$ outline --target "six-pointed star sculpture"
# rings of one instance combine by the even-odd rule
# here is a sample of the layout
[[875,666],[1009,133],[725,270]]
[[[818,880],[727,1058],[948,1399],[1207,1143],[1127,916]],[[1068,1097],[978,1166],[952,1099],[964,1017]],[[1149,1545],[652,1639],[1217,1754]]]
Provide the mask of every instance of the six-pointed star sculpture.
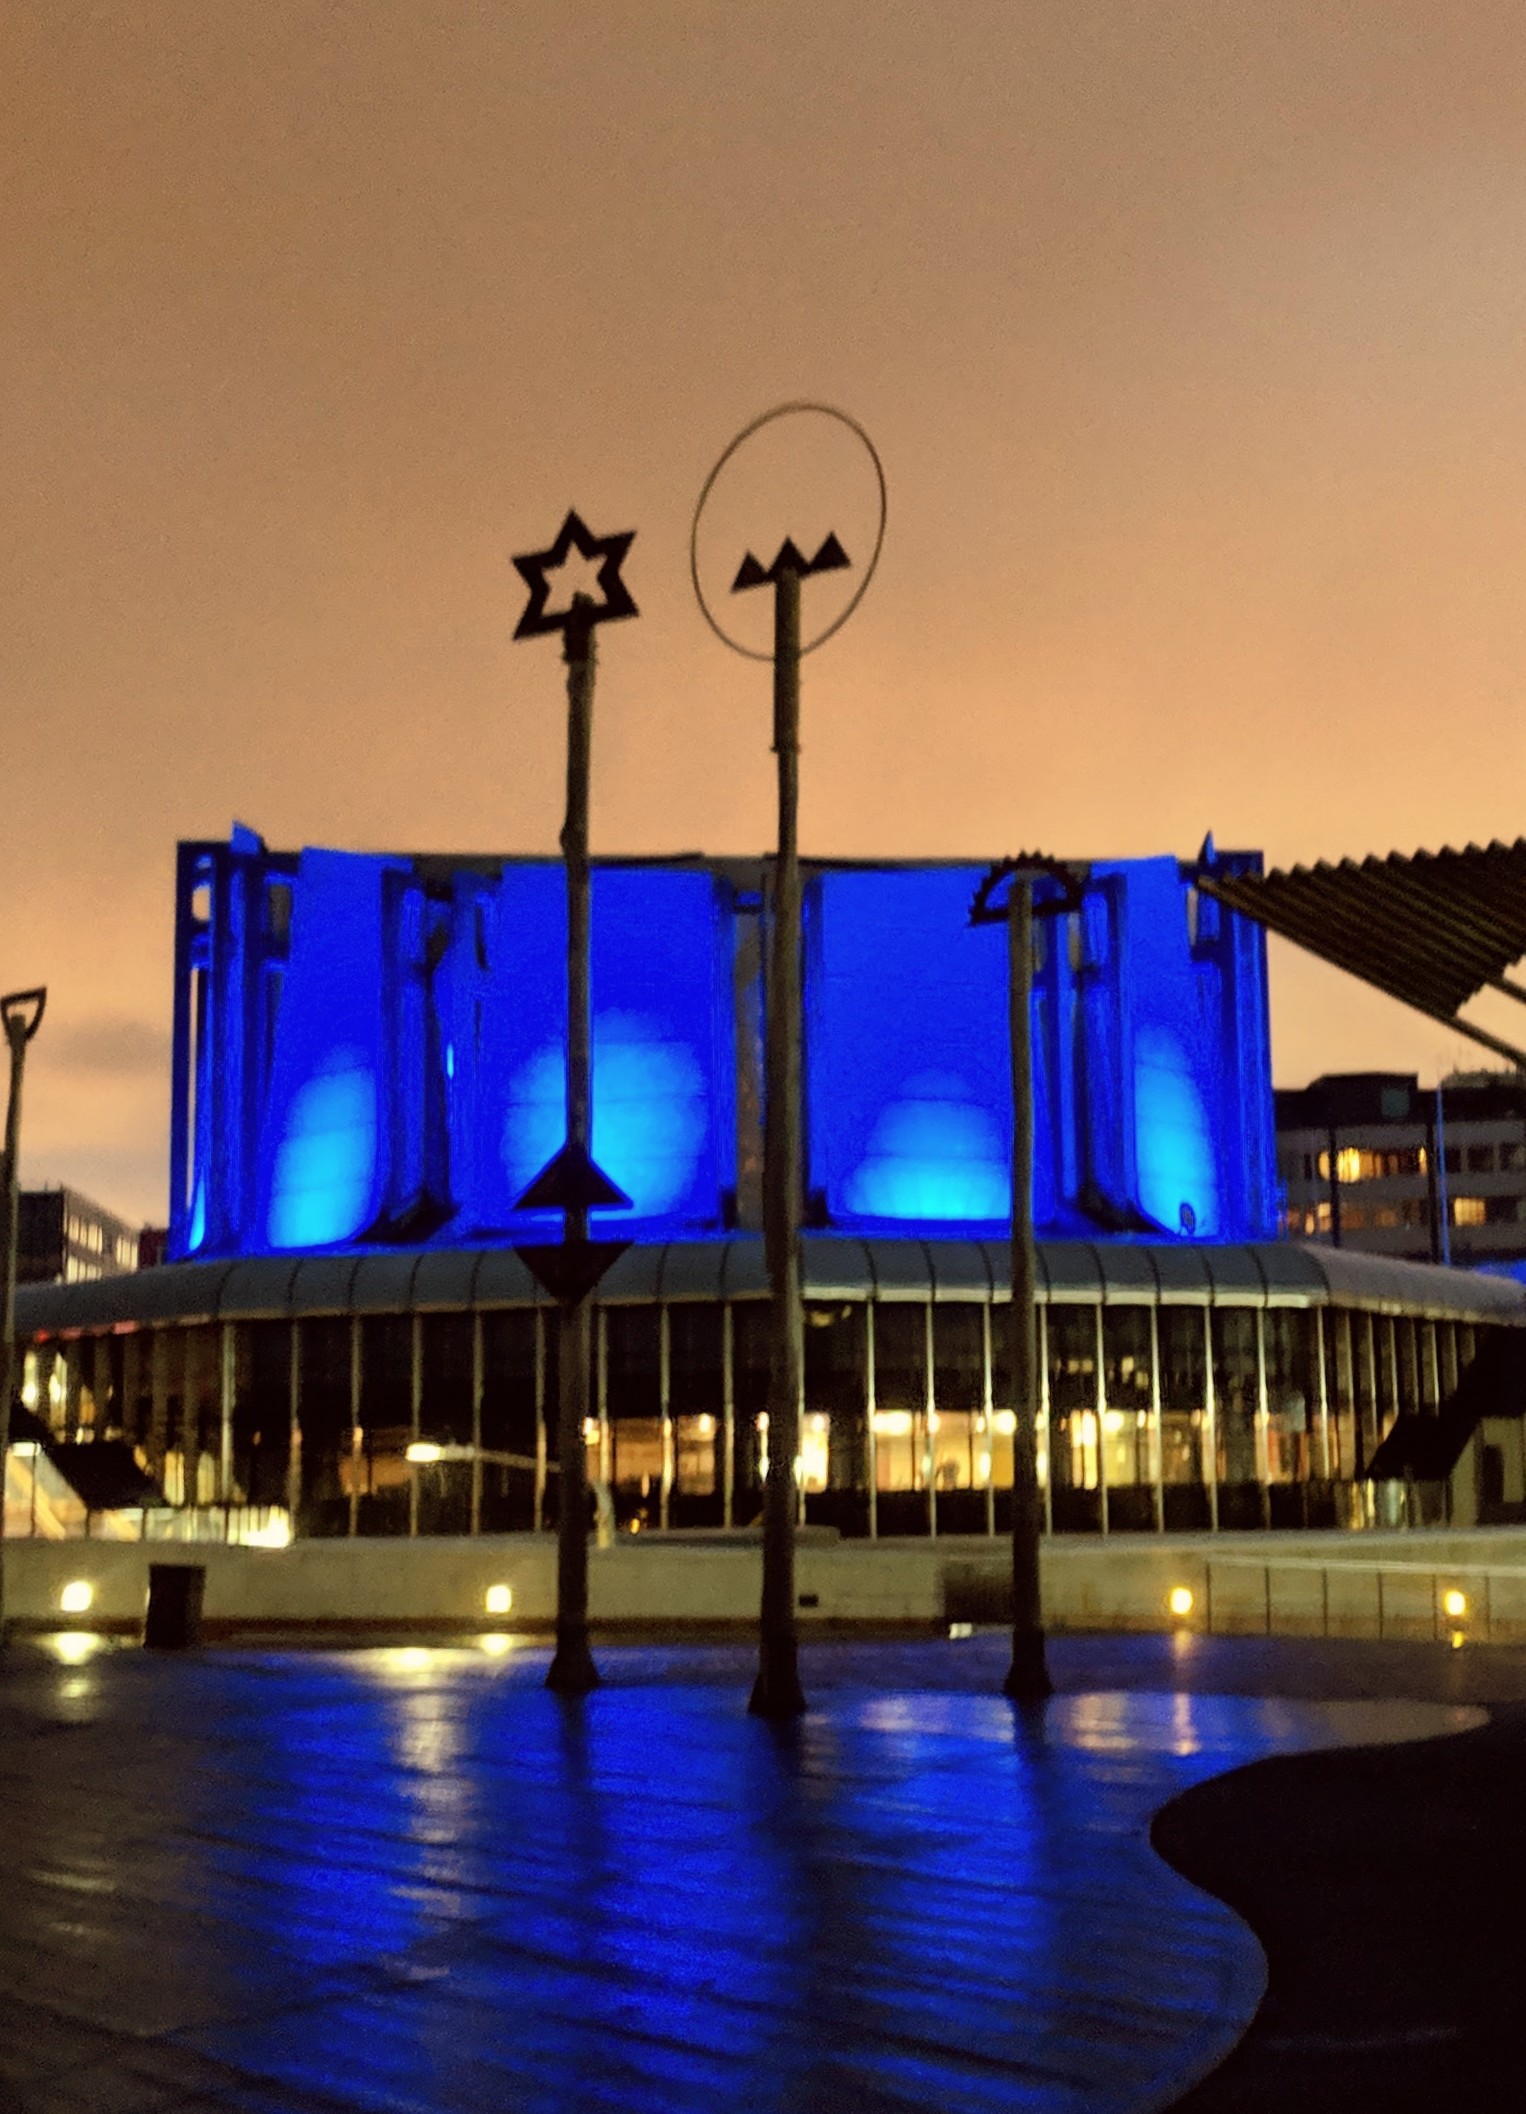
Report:
[[566,630],[572,610],[547,615],[546,607],[552,584],[547,576],[565,566],[574,548],[585,561],[599,560],[598,585],[605,600],[589,612],[589,623],[638,615],[637,607],[619,572],[635,533],[631,531],[600,538],[593,537],[576,512],[570,510],[553,544],[545,551],[513,557],[512,562],[530,590],[530,599],[513,635],[518,639]]

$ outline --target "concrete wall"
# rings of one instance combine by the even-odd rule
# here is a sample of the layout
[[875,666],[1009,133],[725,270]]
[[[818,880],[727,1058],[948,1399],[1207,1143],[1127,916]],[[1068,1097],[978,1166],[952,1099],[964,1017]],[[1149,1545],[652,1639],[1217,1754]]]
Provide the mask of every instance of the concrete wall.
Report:
[[[1046,1619],[1051,1629],[1160,1630],[1176,1626],[1259,1633],[1428,1636],[1459,1628],[1467,1636],[1526,1642],[1526,1530],[1503,1529],[1364,1535],[1359,1542],[1298,1534],[1050,1540],[1042,1550]],[[279,1551],[182,1544],[11,1542],[5,1552],[5,1612],[19,1628],[140,1630],[151,1561],[205,1565],[207,1633],[373,1634],[547,1629],[554,1618],[555,1548],[550,1538],[527,1535],[464,1539],[312,1541]],[[819,1534],[804,1535],[796,1560],[802,1630],[835,1626],[939,1629],[950,1621],[999,1622],[1008,1616],[1005,1544],[975,1537],[842,1544]],[[592,1616],[604,1633],[680,1633],[750,1626],[757,1618],[761,1557],[757,1541],[652,1536],[590,1551]],[[91,1607],[71,1612],[63,1604],[71,1582],[92,1587]],[[1168,1596],[1182,1586],[1193,1595],[1190,1614],[1174,1618]],[[1463,1592],[1467,1615],[1446,1617],[1441,1595]],[[489,1613],[488,1593],[508,1586],[511,1609]]]

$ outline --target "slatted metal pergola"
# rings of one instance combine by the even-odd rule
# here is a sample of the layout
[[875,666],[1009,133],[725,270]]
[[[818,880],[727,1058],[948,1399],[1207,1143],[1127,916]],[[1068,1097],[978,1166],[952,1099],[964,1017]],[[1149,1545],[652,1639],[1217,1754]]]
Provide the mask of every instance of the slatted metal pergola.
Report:
[[1526,843],[1526,837],[1512,843],[1344,860],[1258,875],[1217,872],[1207,845],[1196,876],[1202,892],[1525,1069],[1526,1051],[1459,1017],[1460,1008],[1487,988],[1526,1005],[1526,988],[1504,973],[1526,953]]

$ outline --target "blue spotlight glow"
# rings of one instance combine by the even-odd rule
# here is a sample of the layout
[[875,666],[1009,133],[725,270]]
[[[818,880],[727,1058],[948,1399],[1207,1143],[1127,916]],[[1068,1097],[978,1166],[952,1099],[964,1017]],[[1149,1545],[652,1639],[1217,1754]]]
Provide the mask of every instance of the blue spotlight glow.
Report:
[[886,1107],[874,1125],[865,1158],[849,1177],[845,1193],[848,1210],[863,1217],[931,1221],[999,1220],[1010,1213],[1010,1179],[997,1126],[990,1110],[979,1105],[962,1079],[954,1074],[928,1072],[907,1080],[904,1094]]
[[361,1230],[367,1218],[375,1168],[377,1116],[375,1084],[352,1050],[334,1051],[323,1070],[301,1087],[292,1100],[285,1130],[274,1160],[267,1234],[275,1249],[321,1247],[348,1240]]
[[[631,1198],[635,1215],[656,1217],[678,1208],[687,1194],[707,1138],[708,1118],[704,1075],[694,1051],[687,1044],[663,1036],[660,1025],[648,1015],[613,1012],[596,1017],[593,1033],[593,1158]],[[559,1043],[545,1044],[512,1080],[503,1136],[503,1160],[513,1179],[520,1170],[536,1171],[560,1147],[565,1135],[564,1057]]]
[[1169,1231],[1193,1230],[1198,1237],[1213,1237],[1218,1231],[1220,1214],[1216,1163],[1209,1115],[1181,1042],[1166,1029],[1154,1027],[1140,1030],[1135,1043],[1136,1164],[1139,1201],[1143,1210]]

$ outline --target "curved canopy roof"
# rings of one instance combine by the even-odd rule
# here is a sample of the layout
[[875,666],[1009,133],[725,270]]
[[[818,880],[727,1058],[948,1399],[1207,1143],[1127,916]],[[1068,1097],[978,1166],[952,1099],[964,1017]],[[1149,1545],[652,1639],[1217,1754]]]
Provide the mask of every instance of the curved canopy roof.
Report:
[[[177,1264],[82,1284],[23,1287],[15,1295],[18,1334],[90,1332],[160,1323],[391,1312],[457,1311],[550,1303],[513,1250],[494,1248]],[[1039,1243],[1038,1293],[1041,1301],[1301,1307],[1334,1304],[1372,1311],[1526,1325],[1526,1288],[1510,1279],[1289,1242],[1233,1246],[1055,1241]],[[896,1240],[806,1235],[803,1242],[805,1295],[814,1299],[919,1299],[1004,1301],[1009,1297],[1010,1256],[1006,1242]],[[768,1290],[761,1239],[738,1237],[630,1248],[600,1286],[600,1303],[760,1298]]]
[[1298,945],[1513,1060],[1526,1065],[1526,1053],[1456,1018],[1458,1010],[1487,986],[1526,1000],[1526,990],[1509,982],[1503,973],[1526,953],[1526,838],[1512,843],[1341,861],[1258,875],[1220,872],[1205,860],[1198,870],[1198,884],[1206,893]]

